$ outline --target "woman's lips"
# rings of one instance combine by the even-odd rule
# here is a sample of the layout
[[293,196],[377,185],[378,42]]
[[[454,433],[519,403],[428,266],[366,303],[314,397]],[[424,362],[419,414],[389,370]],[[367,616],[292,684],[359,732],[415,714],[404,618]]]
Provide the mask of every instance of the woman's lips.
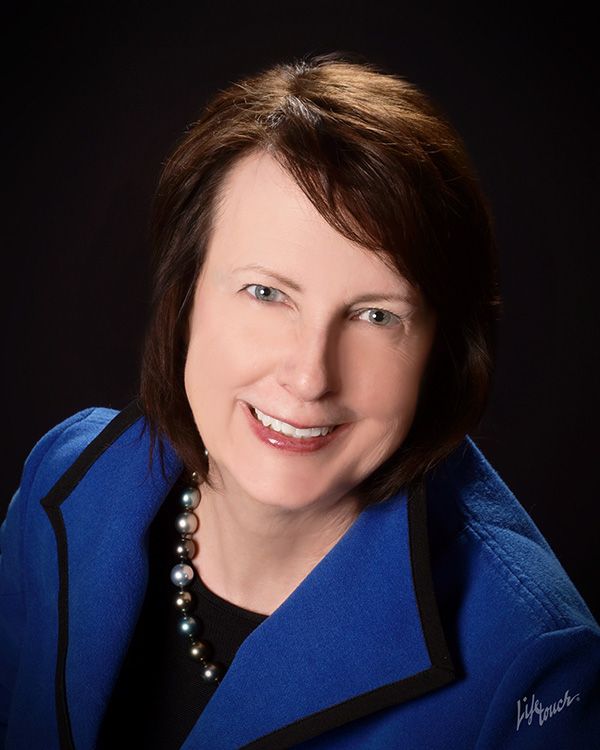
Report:
[[266,427],[254,416],[252,409],[249,404],[244,402],[243,407],[252,430],[257,437],[263,442],[277,449],[301,453],[314,452],[327,446],[349,427],[351,423],[346,423],[339,425],[332,431],[326,435],[308,438],[297,438],[288,436]]

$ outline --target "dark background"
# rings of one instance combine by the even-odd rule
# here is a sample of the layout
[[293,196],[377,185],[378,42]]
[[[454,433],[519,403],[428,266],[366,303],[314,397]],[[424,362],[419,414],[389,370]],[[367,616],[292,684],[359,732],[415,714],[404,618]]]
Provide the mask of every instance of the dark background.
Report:
[[456,4],[352,3],[299,4],[172,2],[159,6],[105,3],[98,5],[24,6],[4,13],[3,170],[5,192],[3,230],[6,434],[2,513],[18,484],[23,462],[36,441],[56,423],[88,405],[121,408],[135,395],[138,363],[149,301],[147,226],[149,205],[161,163],[187,124],[196,119],[209,96],[245,74],[296,56],[339,49],[357,52],[420,85],[440,105],[463,136],[494,210],[500,247],[504,306],[497,373],[490,406],[475,439],[538,525],[596,616],[600,617],[600,599],[595,587],[600,543],[597,476],[598,370],[594,354],[598,346],[597,135],[597,76],[592,57],[591,21],[572,3],[545,17],[530,11],[457,10]]

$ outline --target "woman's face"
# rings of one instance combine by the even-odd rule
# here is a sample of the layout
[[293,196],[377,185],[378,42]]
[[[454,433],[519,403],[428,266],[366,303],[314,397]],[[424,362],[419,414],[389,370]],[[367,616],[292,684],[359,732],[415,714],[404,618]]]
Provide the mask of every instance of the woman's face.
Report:
[[[344,498],[401,445],[413,421],[420,384],[434,337],[435,316],[415,289],[372,254],[337,233],[320,215],[293,180],[270,155],[263,153],[243,157],[230,171],[202,272],[197,284],[190,320],[190,339],[185,371],[185,388],[198,430],[210,455],[211,476],[220,477],[225,492],[252,497],[255,501],[291,510],[309,509],[314,504],[331,505]],[[338,426],[327,438],[290,438],[257,422],[252,406],[272,417],[304,427]]]

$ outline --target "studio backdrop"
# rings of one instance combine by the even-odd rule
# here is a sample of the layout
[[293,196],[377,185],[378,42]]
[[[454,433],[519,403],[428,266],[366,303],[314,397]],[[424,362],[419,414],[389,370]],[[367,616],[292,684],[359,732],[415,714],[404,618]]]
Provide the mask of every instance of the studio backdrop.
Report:
[[462,135],[493,209],[500,254],[503,312],[494,389],[484,421],[473,437],[542,530],[597,618],[600,604],[595,588],[599,547],[597,333],[598,329],[597,148],[597,80],[585,18],[573,8],[571,17],[552,19],[480,9],[473,14],[442,3],[343,3],[288,5],[182,2],[154,8],[139,4],[48,6],[34,12],[16,5],[5,21],[5,35],[11,45],[3,122],[4,224],[5,436],[2,515],[19,482],[23,462],[36,441],[56,423],[88,405],[122,408],[135,396],[141,345],[150,303],[147,228],[151,198],[164,157],[213,94],[241,76],[309,53],[339,50],[356,53],[417,84],[435,100]]

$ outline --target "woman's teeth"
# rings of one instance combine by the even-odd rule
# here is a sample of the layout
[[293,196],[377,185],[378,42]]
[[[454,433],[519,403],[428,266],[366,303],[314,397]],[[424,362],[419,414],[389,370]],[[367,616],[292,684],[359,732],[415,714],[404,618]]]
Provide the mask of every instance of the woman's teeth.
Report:
[[256,407],[252,407],[252,410],[259,421],[266,427],[290,437],[301,438],[309,438],[326,435],[334,429],[334,427],[317,427],[306,429],[298,429],[289,424],[274,418],[259,411]]

